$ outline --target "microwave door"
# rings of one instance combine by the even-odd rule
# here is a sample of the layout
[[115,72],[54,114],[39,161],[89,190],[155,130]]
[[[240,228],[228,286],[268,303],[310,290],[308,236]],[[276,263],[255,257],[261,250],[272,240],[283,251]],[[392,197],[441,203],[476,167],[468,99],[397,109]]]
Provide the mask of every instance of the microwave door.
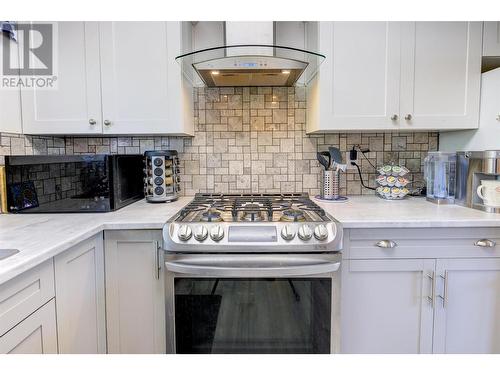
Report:
[[142,155],[114,155],[109,157],[110,159],[109,164],[113,178],[112,181],[112,209],[116,210],[117,209],[127,205],[136,201],[144,196],[143,189],[143,159]]
[[333,353],[338,352],[340,339],[339,330],[339,272],[340,260],[337,254],[285,254],[281,255],[267,254],[244,255],[240,254],[166,255],[167,339],[167,352],[191,354],[198,353]]

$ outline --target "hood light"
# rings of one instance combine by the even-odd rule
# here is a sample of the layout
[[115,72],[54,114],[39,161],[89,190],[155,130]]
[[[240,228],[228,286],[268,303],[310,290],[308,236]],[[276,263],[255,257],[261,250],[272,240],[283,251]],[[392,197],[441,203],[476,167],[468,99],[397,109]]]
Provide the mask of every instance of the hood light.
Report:
[[214,75],[219,75],[219,71],[211,71],[211,74]]
[[284,74],[290,74],[290,70],[282,70],[281,73]]

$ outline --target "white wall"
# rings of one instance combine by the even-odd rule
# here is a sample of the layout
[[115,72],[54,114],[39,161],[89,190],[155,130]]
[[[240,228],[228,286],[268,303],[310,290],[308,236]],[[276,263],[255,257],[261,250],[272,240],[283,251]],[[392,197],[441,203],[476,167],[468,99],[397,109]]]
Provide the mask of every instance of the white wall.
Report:
[[439,143],[439,147],[440,151],[470,151],[495,150],[500,150],[500,122],[497,118],[500,114],[500,67],[482,74],[480,121],[480,129],[454,132],[444,132],[440,134]]

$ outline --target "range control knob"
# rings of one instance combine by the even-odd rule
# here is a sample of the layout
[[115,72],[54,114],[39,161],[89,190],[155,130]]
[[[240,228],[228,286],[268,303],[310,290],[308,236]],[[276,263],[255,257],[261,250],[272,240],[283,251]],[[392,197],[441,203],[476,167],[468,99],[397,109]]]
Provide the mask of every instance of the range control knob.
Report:
[[211,239],[217,242],[223,239],[224,235],[224,231],[222,227],[219,225],[215,225],[217,226],[213,226],[210,231],[210,235]]
[[319,225],[317,225],[314,229],[314,237],[318,240],[323,241],[327,239],[328,237],[328,231],[325,225],[321,224]]
[[291,225],[286,225],[282,228],[281,232],[281,236],[284,240],[288,241],[292,240],[295,236],[295,232]]
[[313,233],[312,232],[311,228],[306,223],[299,228],[298,233],[299,238],[304,241],[307,241],[311,239]]
[[191,228],[187,225],[182,225],[179,227],[178,234],[178,238],[182,241],[187,241],[191,238],[192,234],[192,232]]
[[201,225],[196,227],[195,228],[194,233],[194,237],[197,241],[201,242],[205,240],[208,236],[208,232],[207,228],[203,225]]

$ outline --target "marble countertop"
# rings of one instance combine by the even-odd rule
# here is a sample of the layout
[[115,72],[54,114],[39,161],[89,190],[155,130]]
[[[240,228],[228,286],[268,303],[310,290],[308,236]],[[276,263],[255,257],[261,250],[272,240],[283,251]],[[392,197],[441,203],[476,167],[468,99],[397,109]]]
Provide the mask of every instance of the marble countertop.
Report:
[[313,198],[313,200],[341,223],[344,228],[392,228],[452,227],[500,227],[500,214],[489,213],[456,205],[439,205],[428,202],[423,198],[416,198],[412,197],[402,200],[390,201],[374,196],[351,196],[347,202],[337,203],[326,202]]
[[142,200],[114,212],[104,213],[45,214],[16,214],[0,215],[0,249],[18,249],[19,253],[0,261],[0,284],[37,265],[103,230],[122,229],[161,229],[164,223],[179,210],[191,201],[192,197],[182,197],[174,202],[162,204],[152,204]]
[[[103,230],[124,229],[160,229],[166,221],[185,205],[191,201],[192,197],[182,197],[176,202],[161,204],[151,204],[143,200],[114,212],[106,213],[58,214],[32,214],[0,215],[0,249],[19,249],[19,253],[0,261],[0,284],[14,277]],[[374,196],[354,196],[344,203],[331,203],[314,200],[342,224],[344,228],[425,227],[500,227],[500,214],[490,214],[454,205],[440,206],[427,202],[421,198],[412,198],[401,201],[385,201]]]

